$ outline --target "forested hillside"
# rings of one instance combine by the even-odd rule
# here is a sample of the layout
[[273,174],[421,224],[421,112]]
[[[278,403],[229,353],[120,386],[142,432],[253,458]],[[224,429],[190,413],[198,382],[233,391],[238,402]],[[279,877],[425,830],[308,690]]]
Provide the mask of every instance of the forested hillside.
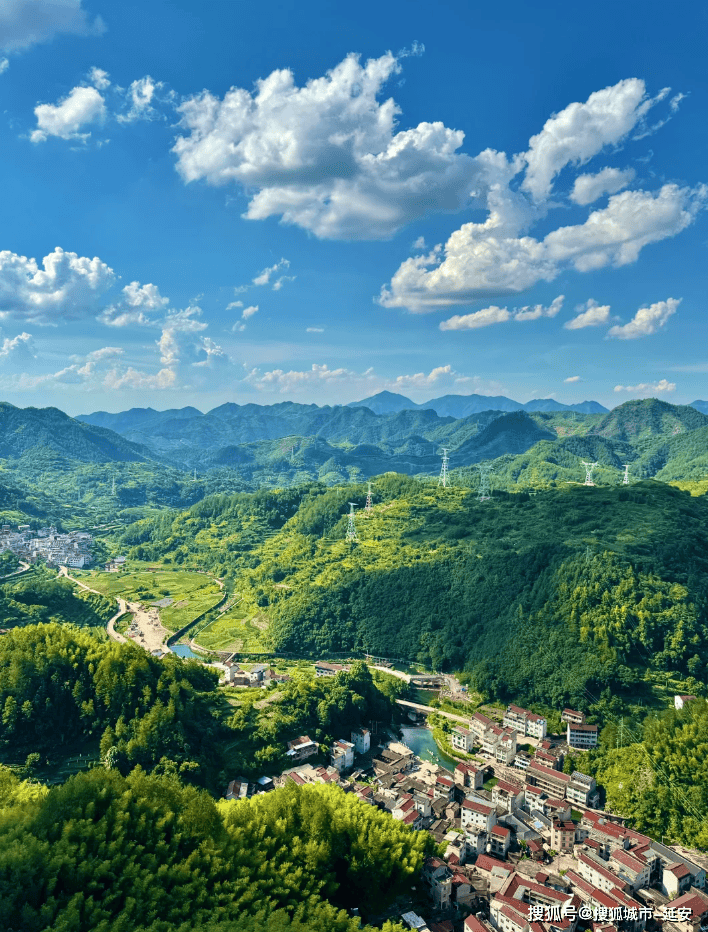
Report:
[[[0,767],[0,928],[20,932],[186,932],[197,927],[209,932],[372,932],[348,911],[353,905],[370,917],[414,883],[432,839],[427,833],[413,831],[334,786],[293,786],[252,800],[218,804],[204,791],[181,785],[175,777],[148,775],[136,768],[126,779],[115,770],[96,769],[49,791],[19,781]],[[403,926],[386,922],[384,932],[402,932]]]
[[534,496],[498,494],[489,502],[479,502],[473,493],[460,488],[441,489],[392,474],[374,481],[374,513],[357,512],[358,544],[345,542],[347,502],[364,504],[366,488],[361,485],[328,490],[320,486],[206,499],[185,513],[135,523],[122,538],[132,556],[205,566],[229,577],[247,609],[269,619],[268,639],[271,649],[297,652],[360,651],[418,660],[436,669],[467,669],[477,687],[496,696],[585,706],[606,686],[629,688],[643,669],[674,671],[698,680],[704,676],[708,626],[706,616],[708,596],[708,501],[654,481],[612,488],[563,487]]

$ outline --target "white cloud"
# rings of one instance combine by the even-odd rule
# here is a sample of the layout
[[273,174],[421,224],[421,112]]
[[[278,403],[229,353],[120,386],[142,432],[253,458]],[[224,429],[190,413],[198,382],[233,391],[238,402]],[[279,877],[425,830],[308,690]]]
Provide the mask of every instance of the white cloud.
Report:
[[168,389],[174,387],[176,382],[176,375],[174,371],[165,367],[155,374],[148,374],[137,371],[134,367],[130,367],[122,372],[116,369],[111,369],[106,375],[103,381],[103,386],[109,390],[129,389],[142,390]]
[[575,310],[580,311],[576,317],[564,323],[564,328],[573,330],[605,324],[609,321],[610,305],[599,306],[593,299],[589,299],[585,304],[577,306]]
[[535,320],[544,317],[554,318],[559,313],[562,308],[564,300],[564,295],[559,295],[546,307],[540,304],[533,306],[523,307],[517,310],[515,309],[513,316],[515,320],[522,321]]
[[414,241],[411,247],[413,251],[423,251],[427,248],[425,240],[423,236],[421,235]]
[[316,384],[327,386],[339,382],[358,382],[370,373],[366,372],[362,376],[346,368],[331,369],[325,364],[321,365],[313,364],[310,370],[300,371],[286,371],[279,369],[264,373],[257,369],[251,370],[246,377],[245,381],[260,390],[275,390],[283,394],[299,391]]
[[98,258],[89,259],[57,248],[42,260],[43,269],[39,269],[36,261],[8,251],[0,251],[0,318],[26,321],[44,325],[53,325],[63,320],[78,319],[96,311],[98,298],[115,283],[115,275],[112,269]]
[[308,327],[307,329],[306,327],[306,332],[311,333],[320,333],[324,332],[324,328],[320,327]]
[[626,392],[645,395],[650,395],[655,393],[672,392],[676,390],[676,384],[668,382],[665,378],[654,384],[648,383],[642,383],[632,386],[617,385],[613,388],[615,392]]
[[57,34],[100,35],[105,31],[105,25],[99,15],[90,21],[86,12],[82,7],[82,0],[4,0],[0,5],[0,48],[7,52],[21,52],[37,44],[49,41]]
[[178,170],[186,183],[201,179],[214,186],[236,182],[252,193],[245,216],[254,220],[276,215],[325,238],[373,239],[390,237],[399,227],[431,212],[455,210],[467,205],[478,170],[472,158],[458,152],[465,134],[435,122],[396,132],[399,108],[391,97],[379,102],[385,83],[401,70],[398,58],[389,53],[361,64],[357,55],[350,55],[328,73],[297,88],[290,70],[278,70],[256,83],[254,92],[239,87],[229,90],[222,101],[207,91],[186,101],[179,108],[185,133],[174,144]]
[[111,84],[108,73],[106,71],[94,66],[89,73],[88,78],[93,85],[100,90],[106,90]]
[[119,356],[124,354],[124,349],[119,347],[112,347],[108,346],[89,352],[87,355],[87,360],[92,361],[98,361]]
[[242,308],[244,305],[242,301],[236,301],[228,304],[226,308],[227,311],[233,310],[238,308]]
[[[272,276],[282,269],[290,268],[290,261],[282,257],[281,260],[270,267],[265,268],[256,276],[252,280],[252,284],[256,286],[263,286],[269,284]],[[277,282],[273,284],[275,290]]]
[[124,123],[132,122],[143,119],[154,119],[157,115],[157,111],[152,105],[157,91],[161,90],[165,85],[161,82],[157,82],[149,75],[132,82],[126,93],[126,98],[129,105],[127,112],[117,115],[117,121]]
[[457,375],[450,365],[433,368],[429,374],[419,373],[411,375],[402,375],[396,377],[392,384],[394,390],[417,388],[427,388],[433,386],[441,379],[447,376],[451,377]]
[[612,168],[606,168],[595,174],[582,174],[575,179],[573,190],[569,196],[574,203],[583,206],[589,205],[605,194],[612,194],[616,193],[629,184],[635,178],[635,171],[631,168],[623,170]]
[[72,89],[68,95],[56,105],[42,104],[36,106],[34,111],[37,118],[37,128],[30,135],[31,141],[36,143],[45,141],[50,136],[56,136],[66,140],[73,139],[86,140],[91,132],[81,133],[80,130],[87,126],[104,120],[106,112],[104,99],[96,88],[79,86]]
[[551,232],[542,240],[520,235],[518,226],[493,209],[485,223],[468,223],[452,233],[444,247],[437,247],[426,256],[412,257],[404,261],[393,277],[389,287],[384,286],[378,300],[384,307],[405,307],[414,312],[420,313],[498,295],[518,293],[527,289],[540,280],[552,281],[566,268],[572,267],[581,272],[593,271],[609,265],[617,267],[633,263],[646,245],[674,236],[691,224],[708,199],[708,187],[704,184],[689,189],[666,183],[656,194],[644,191],[626,191],[611,197],[607,207],[592,212],[583,224],[559,228]]
[[260,306],[256,305],[252,305],[243,309],[241,317],[244,321],[248,319],[258,312]]
[[225,367],[231,364],[228,356],[221,346],[208,337],[202,337],[195,348],[197,355],[205,354],[205,358],[193,362],[192,366],[211,369]]
[[580,381],[580,376],[575,375],[577,376],[567,377],[569,378],[564,379],[564,383],[576,383]]
[[12,338],[5,338],[0,347],[0,358],[11,360],[25,360],[29,358],[35,358],[33,335],[24,332]]
[[9,60],[6,58],[0,58],[0,75],[4,73],[9,67]]
[[644,81],[631,77],[591,94],[585,103],[573,103],[547,120],[542,131],[531,138],[526,158],[528,166],[523,186],[537,202],[547,198],[551,190],[553,179],[567,165],[585,163],[609,144],[617,144],[642,122],[650,108],[667,94],[662,91],[654,100],[647,97]]
[[623,339],[632,339],[653,334],[665,325],[669,317],[675,313],[682,299],[669,298],[668,300],[657,302],[647,307],[640,308],[630,322],[624,325],[612,327],[608,332],[608,336]]
[[131,325],[149,325],[155,322],[150,316],[163,310],[169,305],[169,299],[161,295],[157,286],[153,284],[142,285],[135,280],[121,290],[122,297],[117,303],[106,308],[98,319],[109,326],[120,327]]
[[491,325],[496,323],[505,322],[509,320],[511,316],[507,308],[500,308],[496,306],[489,307],[466,315],[456,315],[440,323],[439,328],[444,331],[451,330],[464,330],[475,329]]

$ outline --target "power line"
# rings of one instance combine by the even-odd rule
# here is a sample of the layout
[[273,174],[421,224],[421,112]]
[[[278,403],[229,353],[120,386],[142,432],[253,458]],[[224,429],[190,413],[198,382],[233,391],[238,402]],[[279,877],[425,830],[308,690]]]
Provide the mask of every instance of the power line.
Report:
[[368,483],[368,488],[365,506],[365,510],[367,514],[371,513],[373,508],[372,499],[372,495],[371,480]]

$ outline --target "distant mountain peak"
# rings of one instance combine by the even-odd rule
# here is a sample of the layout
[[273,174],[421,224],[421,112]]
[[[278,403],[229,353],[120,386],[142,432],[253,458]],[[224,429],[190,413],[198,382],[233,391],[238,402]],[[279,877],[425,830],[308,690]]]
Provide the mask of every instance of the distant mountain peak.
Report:
[[375,413],[380,414],[396,413],[403,410],[415,410],[425,406],[418,405],[405,396],[384,390],[361,401],[349,403],[346,407],[367,407]]

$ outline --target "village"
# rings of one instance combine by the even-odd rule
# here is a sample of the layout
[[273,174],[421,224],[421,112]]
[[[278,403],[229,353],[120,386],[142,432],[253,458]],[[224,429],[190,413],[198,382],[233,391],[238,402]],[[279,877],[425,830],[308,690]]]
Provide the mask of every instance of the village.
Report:
[[43,527],[33,531],[28,524],[18,525],[16,531],[7,523],[0,528],[0,553],[8,549],[21,560],[32,563],[42,560],[50,566],[58,566],[62,565],[72,568],[84,568],[92,564],[91,548],[93,541],[92,535],[84,531],[75,531],[60,534],[55,526]]
[[[451,735],[453,746],[473,758],[450,763],[449,767],[420,759],[388,729],[376,736],[363,727],[335,740],[331,748],[322,748],[306,734],[288,741],[286,755],[292,764],[277,777],[232,780],[226,789],[226,799],[242,799],[288,784],[335,784],[413,829],[431,833],[439,852],[425,861],[415,900],[397,904],[397,911],[386,917],[398,919],[416,932],[575,932],[577,927],[598,932],[706,932],[708,928],[708,893],[704,892],[708,862],[705,856],[634,831],[619,816],[599,809],[600,791],[593,777],[581,772],[563,773],[563,760],[571,749],[586,749],[598,743],[597,725],[588,725],[582,712],[564,708],[565,736],[546,734],[546,719],[516,705],[509,705],[498,724],[478,711],[471,716],[468,727],[456,726]],[[244,686],[266,684],[274,673],[261,664],[246,672],[230,661],[224,666],[225,678]],[[315,664],[317,676],[335,675],[337,664]],[[677,709],[694,697],[675,696]],[[532,753],[517,749],[522,742]]]

